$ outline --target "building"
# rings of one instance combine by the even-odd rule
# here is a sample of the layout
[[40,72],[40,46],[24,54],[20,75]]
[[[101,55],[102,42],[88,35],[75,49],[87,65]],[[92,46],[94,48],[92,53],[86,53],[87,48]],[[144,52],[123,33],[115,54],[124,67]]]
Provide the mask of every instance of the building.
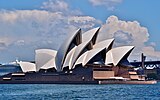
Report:
[[[127,59],[130,54],[134,48],[134,46],[124,46],[120,47],[112,48],[113,42],[114,44],[114,39],[102,40],[104,41],[97,42],[98,35],[100,28],[98,27],[93,29],[92,29],[82,34],[81,29],[79,29],[75,32],[68,34],[68,36],[57,51],[56,50],[44,49],[40,49],[35,51],[35,63],[27,62],[18,62],[23,72],[17,73],[12,73],[5,75],[0,78],[0,82],[5,82],[18,83],[16,82],[25,83],[96,83],[100,81],[101,80],[132,80],[132,78],[135,80],[141,80],[136,76],[132,67]],[[130,71],[135,74],[134,75],[129,73],[132,73]]]

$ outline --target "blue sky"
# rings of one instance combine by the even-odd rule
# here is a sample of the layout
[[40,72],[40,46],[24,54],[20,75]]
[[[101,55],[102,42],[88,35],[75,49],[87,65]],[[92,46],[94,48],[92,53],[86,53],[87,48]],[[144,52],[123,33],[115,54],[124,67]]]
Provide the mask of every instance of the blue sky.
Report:
[[[12,61],[16,58],[19,58],[21,60],[34,60],[34,49],[45,48],[58,49],[58,47],[64,39],[67,33],[75,30],[80,27],[84,30],[90,29],[97,26],[103,27],[101,32],[108,38],[117,38],[117,41],[115,41],[115,46],[126,45],[132,45],[137,46],[135,50],[132,54],[132,59],[138,59],[141,52],[144,52],[148,57],[148,59],[160,59],[160,27],[160,14],[158,11],[160,8],[159,4],[160,4],[159,0],[123,0],[0,0],[0,23],[3,23],[0,26],[0,36],[1,34],[0,43],[0,57],[1,62],[7,62]],[[111,29],[108,31],[105,30],[106,27]],[[129,28],[131,27],[135,28],[135,32],[134,30]],[[111,22],[111,24],[106,22]]]

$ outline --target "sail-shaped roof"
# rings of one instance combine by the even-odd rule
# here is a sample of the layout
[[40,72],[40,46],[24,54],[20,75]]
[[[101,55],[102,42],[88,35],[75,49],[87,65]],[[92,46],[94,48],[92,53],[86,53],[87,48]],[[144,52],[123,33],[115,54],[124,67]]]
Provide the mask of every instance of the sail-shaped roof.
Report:
[[27,62],[23,62],[21,61],[17,63],[20,65],[20,66],[23,72],[31,72],[36,71],[36,67],[34,63]]
[[84,42],[77,46],[75,49],[73,56],[72,55],[71,66],[70,67],[72,68],[74,64],[80,55],[84,53],[84,51],[87,51],[87,47],[89,44],[88,40],[87,42]]
[[49,49],[39,49],[35,51],[36,53],[35,59],[36,65],[36,70],[39,71],[39,69],[46,69],[53,68],[57,69],[55,63],[55,59],[57,52],[57,51]]
[[82,42],[81,33],[81,29],[78,29],[76,32],[68,34],[67,38],[65,38],[67,39],[63,41],[65,42],[63,42],[58,50],[56,58],[56,61],[57,71],[61,71],[63,66],[63,64],[65,60],[66,56],[71,49],[76,45],[78,45]]
[[90,50],[81,55],[77,60],[74,66],[75,68],[75,65],[82,63],[83,67],[84,66],[96,55],[100,52],[106,48],[104,47],[102,48],[98,48]]
[[107,50],[110,50],[112,47],[114,40],[115,39],[109,39],[96,43],[97,44],[93,45],[93,48],[101,48],[106,47]]
[[106,57],[105,64],[108,65],[106,64],[111,64],[111,63],[115,66],[125,57],[126,59],[128,55],[129,57],[129,53],[131,53],[132,49],[133,51],[134,46],[123,46],[121,47],[117,47],[112,49],[106,53]]
[[69,69],[71,69],[71,63],[73,56],[74,53],[77,46],[75,46],[67,55],[63,65],[63,68],[69,66]]
[[89,30],[82,34],[82,44],[83,42],[92,41],[93,45],[96,43],[96,38],[97,40],[98,33],[100,29],[99,27],[95,28],[94,28],[90,30]]

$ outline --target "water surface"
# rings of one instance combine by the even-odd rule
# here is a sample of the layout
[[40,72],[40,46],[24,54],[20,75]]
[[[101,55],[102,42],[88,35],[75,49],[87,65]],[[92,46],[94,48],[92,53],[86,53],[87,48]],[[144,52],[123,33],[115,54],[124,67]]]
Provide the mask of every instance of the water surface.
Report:
[[131,99],[138,100],[160,100],[160,83],[153,85],[68,85],[62,84],[64,85],[50,84],[1,84],[0,87],[0,100],[133,100]]

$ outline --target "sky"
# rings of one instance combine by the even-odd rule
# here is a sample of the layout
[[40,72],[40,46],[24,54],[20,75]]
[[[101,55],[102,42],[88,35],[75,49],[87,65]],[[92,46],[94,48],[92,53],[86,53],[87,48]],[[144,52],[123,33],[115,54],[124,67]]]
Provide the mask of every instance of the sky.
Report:
[[98,41],[106,39],[115,38],[114,48],[115,47],[126,45],[131,45],[136,46],[129,58],[131,61],[135,60],[139,60],[142,52],[147,56],[147,60],[160,60],[160,13],[158,12],[160,8],[159,3],[160,5],[160,0],[118,0],[0,0],[0,63],[15,61],[15,59],[23,60],[27,61],[31,61],[35,59],[35,50],[44,48],[49,49],[53,49],[58,50],[60,45],[66,37],[67,34],[75,31],[80,27],[84,32],[90,29],[97,27],[101,27],[101,29],[98,37]]

